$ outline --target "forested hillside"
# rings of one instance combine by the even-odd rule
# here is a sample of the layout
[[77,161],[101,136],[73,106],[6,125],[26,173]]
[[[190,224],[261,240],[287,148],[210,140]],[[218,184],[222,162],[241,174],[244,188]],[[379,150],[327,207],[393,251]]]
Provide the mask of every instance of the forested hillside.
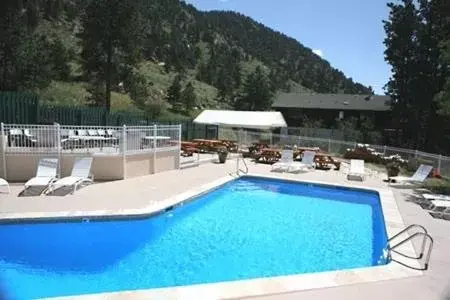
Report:
[[175,0],[4,0],[0,5],[0,90],[24,90],[37,92],[43,100],[63,105],[100,105],[116,109],[145,111],[152,115],[171,114],[190,116],[203,108],[270,109],[271,98],[278,90],[329,93],[333,92],[372,94],[372,88],[354,82],[297,41],[271,29],[243,15],[232,12],[202,12],[183,2]]

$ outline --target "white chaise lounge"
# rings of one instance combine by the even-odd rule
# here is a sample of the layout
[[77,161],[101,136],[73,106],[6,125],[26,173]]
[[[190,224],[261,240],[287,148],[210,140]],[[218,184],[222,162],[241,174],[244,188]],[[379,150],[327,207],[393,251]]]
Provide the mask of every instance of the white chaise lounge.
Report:
[[284,171],[288,171],[289,167],[294,163],[293,158],[293,150],[289,150],[285,149],[286,150],[282,150],[280,161],[277,162],[272,165],[272,171],[277,171],[281,172]]
[[93,157],[86,157],[84,158],[76,158],[73,166],[71,175],[67,177],[62,178],[52,183],[49,187],[46,193],[47,194],[53,193],[57,189],[65,187],[72,187],[72,194],[76,192],[77,188],[81,185],[86,184],[90,184],[93,182],[91,174],[91,168]]
[[289,165],[288,172],[297,172],[306,170],[306,171],[315,169],[314,168],[314,160],[316,153],[313,151],[304,151],[303,154],[302,161],[300,162],[296,162],[298,161],[293,162]]
[[347,175],[347,179],[350,180],[357,180],[364,181],[365,179],[365,164],[364,160],[355,159],[351,159],[350,162],[350,169],[348,174]]
[[410,177],[400,176],[389,177],[389,182],[392,183],[401,183],[399,184],[408,183],[420,183],[424,182],[429,175],[433,168],[432,166],[426,165],[420,165],[418,169],[416,171],[413,176]]
[[45,191],[51,183],[55,181],[57,177],[58,159],[54,158],[44,158],[39,161],[36,176],[27,181],[24,186],[25,186],[24,190],[22,193],[36,187],[43,188],[41,192]]
[[5,187],[6,187],[8,193],[10,193],[10,189],[9,184],[5,179],[1,178],[0,179],[0,186]]

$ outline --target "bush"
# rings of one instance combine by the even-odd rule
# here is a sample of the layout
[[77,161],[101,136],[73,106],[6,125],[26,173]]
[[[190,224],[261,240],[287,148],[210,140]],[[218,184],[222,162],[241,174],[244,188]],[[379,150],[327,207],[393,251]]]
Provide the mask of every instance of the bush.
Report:
[[359,159],[363,160],[367,163],[381,164],[385,165],[389,163],[393,162],[397,163],[399,167],[402,167],[409,162],[403,159],[399,154],[388,156],[384,156],[383,153],[377,152],[376,153],[375,149],[370,148],[370,145],[364,144],[358,144],[355,149],[347,149],[343,157],[346,159]]
[[405,167],[407,171],[414,173],[419,167],[422,164],[430,165],[433,166],[435,162],[432,160],[428,160],[421,158],[410,158],[408,161],[408,162]]
[[353,150],[349,149],[347,151],[343,157],[346,159],[359,159],[363,160],[367,163],[383,164],[383,160],[382,156],[376,154],[368,148],[364,146],[359,146]]
[[398,176],[398,175],[400,172],[400,167],[399,163],[393,161],[386,164],[386,168],[388,177],[391,177]]
[[425,188],[433,192],[433,193],[450,195],[450,180],[446,179],[442,179],[432,178],[434,179],[429,179],[423,184],[423,188]]

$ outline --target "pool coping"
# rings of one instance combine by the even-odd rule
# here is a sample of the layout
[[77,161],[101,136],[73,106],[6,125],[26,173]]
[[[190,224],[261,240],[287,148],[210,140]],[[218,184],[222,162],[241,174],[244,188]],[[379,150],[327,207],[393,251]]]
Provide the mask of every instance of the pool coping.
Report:
[[[174,287],[104,293],[48,298],[46,299],[126,299],[133,298],[138,299],[142,298],[185,299],[230,299],[287,293],[320,288],[326,288],[404,278],[423,275],[423,272],[407,268],[394,262],[381,266],[285,276],[213,283]],[[281,180],[292,182],[332,186],[377,192],[379,195],[388,237],[392,236],[402,230],[405,226],[392,191],[386,188],[362,187],[351,183],[341,184],[281,177],[283,176],[250,173],[242,176],[234,176],[230,175],[192,189],[188,191],[149,205],[141,209],[78,211],[51,212],[9,213],[0,213],[0,223],[62,219],[97,218],[116,218],[147,217],[164,212],[170,209],[193,200],[199,196],[217,188],[240,177],[252,177]],[[397,249],[406,255],[417,256],[412,243],[408,242]],[[402,257],[393,253],[393,259],[405,262],[415,267],[419,267],[418,261],[407,261]]]

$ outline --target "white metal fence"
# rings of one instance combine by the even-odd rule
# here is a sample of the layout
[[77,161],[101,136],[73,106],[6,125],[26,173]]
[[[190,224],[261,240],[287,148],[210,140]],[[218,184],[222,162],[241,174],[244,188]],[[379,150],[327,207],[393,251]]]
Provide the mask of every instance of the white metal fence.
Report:
[[[289,145],[301,147],[318,147],[336,156],[342,156],[349,148],[354,149],[358,144],[358,142],[353,142],[331,139],[318,138],[285,134],[274,134],[267,132],[244,130],[235,130],[227,128],[219,128],[219,139],[225,139],[238,141],[241,146],[249,146],[253,143],[265,143],[269,145],[278,146]],[[384,145],[371,145],[369,146],[385,156],[400,155],[404,160],[416,159],[421,163],[425,163],[431,165],[438,170],[443,177],[450,177],[450,157],[446,156],[428,153],[416,150],[392,147]]]
[[126,126],[119,127],[107,126],[63,126],[58,124],[46,125],[5,124],[1,123],[0,134],[2,148],[0,150],[1,154],[14,155],[58,155],[62,154],[67,155],[83,155],[90,154],[113,155],[120,155],[137,154],[149,152],[155,152],[180,149],[181,129],[181,125]]

